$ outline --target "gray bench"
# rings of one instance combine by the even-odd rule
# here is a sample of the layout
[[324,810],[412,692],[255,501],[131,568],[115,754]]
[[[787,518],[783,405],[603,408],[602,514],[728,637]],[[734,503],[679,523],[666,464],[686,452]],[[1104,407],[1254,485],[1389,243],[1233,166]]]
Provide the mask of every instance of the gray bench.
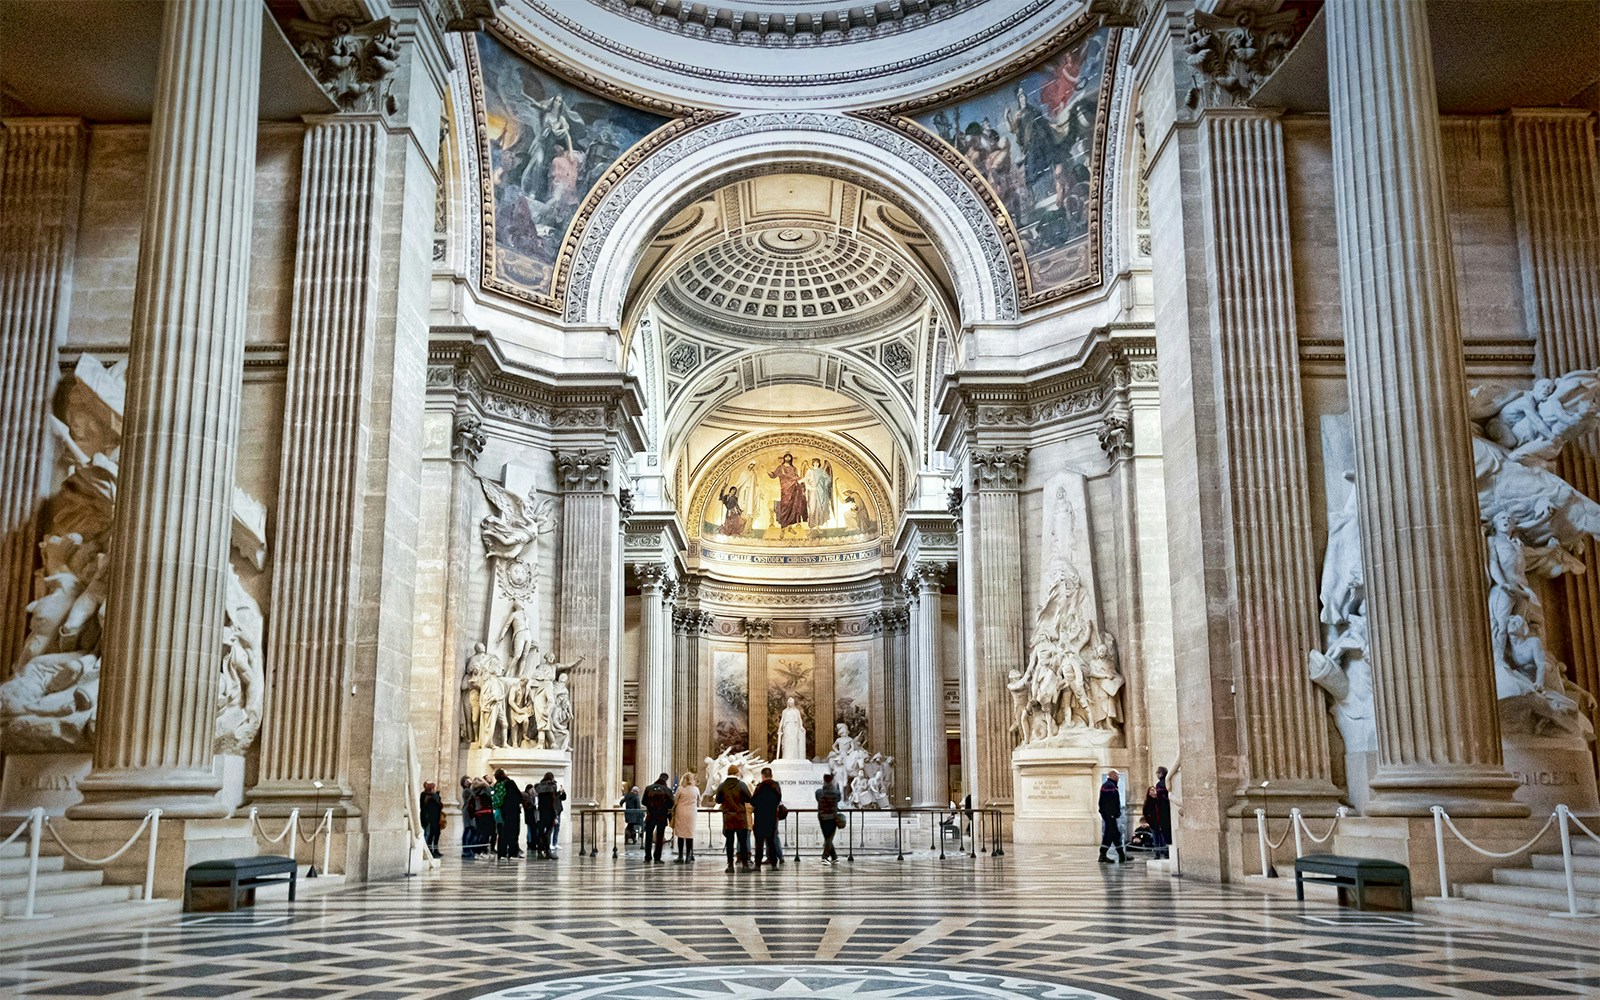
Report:
[[1359,910],[1366,910],[1365,897],[1367,888],[1373,886],[1397,887],[1400,891],[1403,911],[1412,911],[1412,903],[1409,870],[1405,865],[1386,860],[1350,857],[1324,854],[1302,856],[1295,863],[1297,899],[1304,901],[1304,886],[1307,881],[1317,884],[1331,884],[1335,886],[1340,905],[1346,905],[1346,889],[1353,889],[1355,898],[1355,907]]
[[236,911],[242,895],[253,892],[258,886],[282,882],[281,876],[287,876],[289,901],[295,901],[297,866],[295,859],[279,856],[259,856],[246,858],[212,860],[191,865],[186,872],[184,895],[184,911],[190,911],[192,890],[199,888],[227,888],[229,892],[229,912]]

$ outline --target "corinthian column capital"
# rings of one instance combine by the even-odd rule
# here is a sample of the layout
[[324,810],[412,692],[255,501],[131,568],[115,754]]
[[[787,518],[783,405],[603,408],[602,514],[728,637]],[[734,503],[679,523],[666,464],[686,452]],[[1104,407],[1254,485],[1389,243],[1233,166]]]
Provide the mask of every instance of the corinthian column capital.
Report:
[[555,456],[558,482],[563,490],[570,493],[598,493],[609,492],[611,475],[611,453],[604,449],[581,450],[557,452]]
[[1027,469],[1028,448],[1007,448],[998,445],[986,448],[975,448],[970,455],[972,474],[971,483],[978,491],[1015,491],[1021,489]]

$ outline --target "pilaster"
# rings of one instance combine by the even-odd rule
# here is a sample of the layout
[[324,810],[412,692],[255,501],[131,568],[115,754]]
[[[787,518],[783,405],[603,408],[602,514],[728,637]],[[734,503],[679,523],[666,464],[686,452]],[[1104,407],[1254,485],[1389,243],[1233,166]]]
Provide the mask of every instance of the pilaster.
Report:
[[748,690],[748,712],[749,750],[760,757],[768,758],[770,749],[767,708],[768,671],[767,663],[773,631],[773,621],[763,618],[747,618],[742,622],[747,642]]
[[1404,0],[1337,0],[1326,7],[1334,181],[1347,364],[1378,737],[1378,764],[1370,813],[1416,817],[1441,804],[1456,816],[1524,816],[1529,808],[1511,799],[1517,783],[1502,767],[1475,479],[1466,409],[1466,383],[1426,7]]
[[836,695],[835,681],[837,641],[840,621],[836,618],[819,618],[810,620],[809,629],[812,642],[814,690],[813,735],[814,745],[819,756],[825,754],[835,731]]
[[165,7],[151,131],[148,190],[135,286],[124,425],[111,549],[94,766],[79,785],[85,800],[69,812],[78,819],[137,818],[156,805],[175,818],[223,815],[213,757],[216,699],[230,542],[252,228],[262,14],[256,7],[219,0],[199,0]]
[[672,629],[668,599],[676,584],[668,567],[659,563],[647,563],[633,567],[641,592],[641,612],[639,637],[640,659],[638,666],[638,710],[635,743],[634,772],[636,783],[653,781],[658,774],[673,767],[675,735],[672,725]]
[[942,642],[943,609],[942,605],[943,579],[950,568],[943,562],[922,562],[910,567],[904,582],[910,616],[910,636],[911,652],[907,689],[909,706],[908,719],[910,759],[911,806],[916,807],[944,807],[949,801],[947,750],[944,724]]
[[0,121],[0,425],[8,429],[0,438],[0,662],[7,670],[18,661],[26,634],[26,605],[32,600],[38,508],[48,490],[53,447],[46,425],[57,381],[57,352],[66,332],[86,145],[86,131],[82,120],[67,118],[13,118]]

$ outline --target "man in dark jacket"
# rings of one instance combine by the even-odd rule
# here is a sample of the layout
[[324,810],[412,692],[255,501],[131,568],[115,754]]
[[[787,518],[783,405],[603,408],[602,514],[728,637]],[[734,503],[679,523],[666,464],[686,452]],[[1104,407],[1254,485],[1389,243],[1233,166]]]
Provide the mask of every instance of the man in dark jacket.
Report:
[[748,809],[751,798],[751,790],[740,778],[738,764],[729,768],[727,779],[715,790],[715,801],[720,805],[727,860],[727,872],[733,873],[735,863],[735,842],[737,841],[737,857],[740,867],[746,871],[753,871],[750,861],[750,847]]
[[503,769],[497,769],[494,774],[495,782],[491,795],[498,822],[498,837],[496,845],[496,855],[501,858],[519,858],[523,856],[518,844],[522,807],[522,796],[514,780],[509,778]]
[[1172,838],[1170,798],[1167,783],[1168,770],[1164,766],[1156,769],[1157,781],[1155,787],[1155,805],[1156,821],[1151,824],[1153,829],[1156,849],[1156,857],[1163,858],[1167,857]]
[[440,857],[439,843],[441,832],[443,805],[442,798],[434,782],[426,782],[419,801],[419,815],[423,828],[426,845],[436,859]]
[[669,774],[661,773],[655,782],[646,787],[641,798],[645,813],[644,826],[644,841],[645,863],[663,864],[662,853],[666,830],[670,822],[675,798],[673,790],[669,787]]
[[566,796],[565,791],[561,790],[552,772],[546,772],[543,778],[535,787],[539,828],[536,840],[538,855],[548,859],[553,859],[552,842],[552,832]]
[[1110,863],[1107,853],[1108,847],[1115,846],[1119,861],[1125,863],[1127,859],[1118,823],[1122,810],[1118,783],[1119,773],[1112,769],[1099,789],[1098,811],[1102,821],[1102,837],[1098,860],[1102,863]]
[[758,869],[762,868],[764,852],[770,860],[770,866],[776,868],[781,861],[781,852],[778,839],[779,813],[782,802],[781,786],[773,778],[770,766],[761,769],[761,780],[753,790],[751,798],[754,840],[754,866]]

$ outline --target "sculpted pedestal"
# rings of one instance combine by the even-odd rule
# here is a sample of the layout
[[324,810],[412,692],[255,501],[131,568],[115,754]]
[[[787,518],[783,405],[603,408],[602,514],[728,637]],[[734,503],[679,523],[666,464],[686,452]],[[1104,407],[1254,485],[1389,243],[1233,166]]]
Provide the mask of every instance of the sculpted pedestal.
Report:
[[1547,816],[1559,804],[1566,804],[1573,812],[1589,816],[1600,814],[1600,795],[1597,790],[1594,762],[1593,745],[1580,737],[1569,734],[1536,736],[1523,732],[1508,730],[1503,732],[1502,749],[1505,767],[1519,783],[1514,795],[1517,800],[1529,806],[1535,819]]
[[[570,843],[575,825],[572,789],[572,754],[570,750],[553,750],[541,748],[485,748],[473,747],[467,751],[467,774],[475,777],[493,774],[496,769],[503,769],[521,790],[529,784],[537,784],[547,772],[553,773],[556,781],[568,794],[568,801],[564,805],[558,839],[562,845]],[[449,816],[459,822],[459,810],[454,818]]]
[[82,799],[77,784],[91,770],[92,753],[62,753],[12,754],[5,759],[3,783],[0,787],[0,818],[15,819],[25,817],[34,807],[43,807],[48,815],[59,816]]
[[[1097,793],[1105,772],[1112,767],[1123,772],[1123,782],[1127,782],[1127,750],[1117,748],[1062,747],[1058,748],[1019,748],[1012,753],[1012,776],[1014,788],[1014,814],[1011,829],[1013,843],[1073,846],[1091,846],[1099,843],[1101,835]],[[1130,802],[1143,802],[1141,795],[1128,797]]]

